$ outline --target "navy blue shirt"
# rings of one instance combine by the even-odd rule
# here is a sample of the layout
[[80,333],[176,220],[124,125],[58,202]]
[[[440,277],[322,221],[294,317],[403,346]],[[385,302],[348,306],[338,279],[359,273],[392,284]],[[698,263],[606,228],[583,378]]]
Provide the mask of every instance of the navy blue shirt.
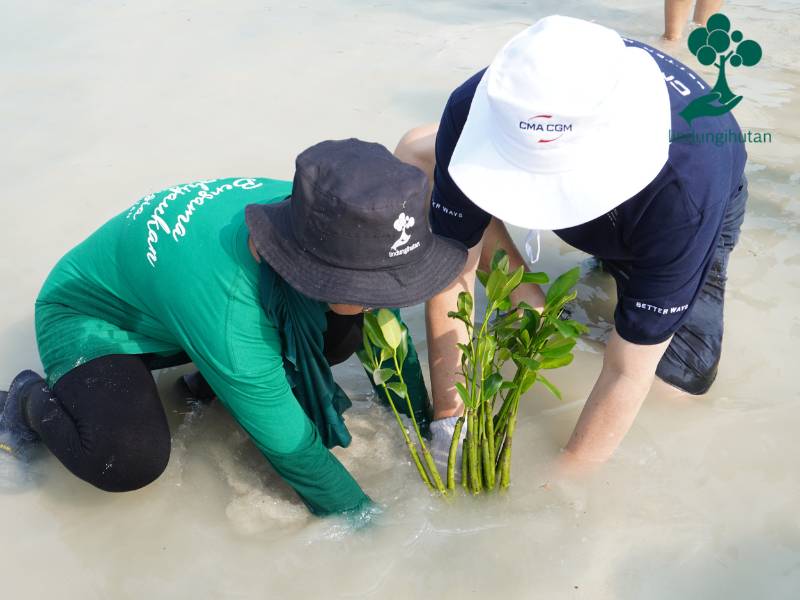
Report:
[[[626,39],[626,44],[641,47],[652,55],[664,74],[672,110],[671,139],[694,132],[694,139],[708,140],[706,134],[723,143],[674,141],[670,145],[668,159],[661,171],[643,190],[608,213],[581,225],[555,231],[556,235],[572,246],[602,259],[624,263],[631,275],[615,311],[615,326],[620,336],[635,344],[655,344],[666,340],[681,326],[699,292],[712,261],[728,201],[739,188],[746,159],[744,147],[738,140],[739,128],[731,112],[721,116],[698,118],[689,126],[679,114],[694,98],[710,93],[710,86],[695,73],[678,61],[643,43]],[[436,164],[431,205],[431,225],[435,233],[456,239],[471,247],[479,242],[492,216],[471,202],[452,180],[447,169],[468,114],[473,96],[484,71],[480,71],[452,92],[443,114],[436,140]]]

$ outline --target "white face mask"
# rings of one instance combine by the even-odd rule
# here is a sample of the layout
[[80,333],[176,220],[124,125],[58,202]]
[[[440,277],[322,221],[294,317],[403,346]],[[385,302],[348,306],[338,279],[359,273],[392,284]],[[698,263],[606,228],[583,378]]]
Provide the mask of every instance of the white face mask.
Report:
[[[531,265],[538,262],[540,254],[540,230],[530,230],[525,241],[525,250]],[[534,233],[536,238],[536,250],[534,255],[532,244],[533,243]]]

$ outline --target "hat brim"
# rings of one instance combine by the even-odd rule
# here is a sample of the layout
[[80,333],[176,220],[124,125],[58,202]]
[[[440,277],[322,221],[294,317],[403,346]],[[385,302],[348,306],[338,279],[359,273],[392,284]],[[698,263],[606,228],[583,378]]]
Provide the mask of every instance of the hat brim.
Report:
[[668,159],[671,116],[669,97],[663,75],[652,57],[641,48],[627,47],[623,53],[625,64],[622,71],[627,74],[617,86],[608,102],[616,108],[612,117],[584,142],[593,146],[584,149],[590,158],[579,167],[559,173],[535,173],[519,168],[502,157],[493,145],[492,116],[487,94],[487,77],[485,73],[475,93],[465,125],[455,148],[448,170],[455,183],[472,202],[495,217],[515,225],[532,229],[561,229],[585,223],[608,212],[646,187],[661,171]]
[[411,306],[425,301],[449,285],[461,272],[466,261],[467,249],[458,242],[435,235],[425,254],[414,263],[390,269],[378,270],[348,269],[326,263],[302,248],[292,233],[290,198],[275,204],[254,204],[246,206],[246,222],[253,242],[260,256],[291,286],[308,297],[328,303],[351,304],[373,308]]

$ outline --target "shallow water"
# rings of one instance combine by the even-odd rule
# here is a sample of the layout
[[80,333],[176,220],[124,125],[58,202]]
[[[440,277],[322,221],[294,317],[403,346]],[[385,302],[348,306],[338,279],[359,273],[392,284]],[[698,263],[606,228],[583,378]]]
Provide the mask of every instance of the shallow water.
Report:
[[[523,405],[515,446],[513,488],[505,497],[445,504],[422,491],[389,413],[372,402],[359,367],[350,361],[336,375],[356,401],[347,418],[354,444],[337,454],[386,512],[367,529],[354,534],[345,522],[310,518],[220,406],[191,405],[173,391],[178,368],[160,373],[159,381],[174,436],[169,470],[154,484],[133,494],[106,495],[77,480],[47,454],[35,463],[22,485],[0,492],[0,529],[4,543],[0,580],[8,597],[124,598],[353,597],[470,597],[489,593],[510,598],[795,598],[800,594],[799,455],[795,340],[799,337],[797,270],[800,260],[798,58],[800,2],[726,2],[727,15],[766,50],[762,64],[730,74],[731,85],[746,98],[735,111],[743,129],[773,132],[773,143],[748,146],[751,195],[741,240],[732,258],[726,308],[726,342],[719,378],[711,393],[696,399],[677,398],[665,386],[655,386],[628,437],[610,463],[587,479],[543,487],[551,460],[565,442],[601,365],[603,338],[611,326],[613,283],[590,268],[585,256],[545,234],[540,266],[552,273],[584,263],[576,315],[592,325],[573,366],[553,374],[565,394],[565,403],[537,395]],[[234,7],[215,2],[59,3],[5,2],[0,8],[0,130],[4,141],[0,171],[7,199],[0,204],[0,221],[7,226],[0,241],[0,383],[25,367],[38,367],[31,308],[41,282],[60,255],[143,193],[180,181],[234,175],[290,177],[294,155],[319,139],[355,136],[393,145],[406,128],[437,119],[450,89],[486,63],[505,40],[538,17],[556,12],[600,21],[638,39],[657,44],[662,25],[660,2],[581,2],[317,1],[299,4],[242,0]],[[419,307],[406,312],[425,357],[422,313]],[[689,61],[681,45],[668,50]]]

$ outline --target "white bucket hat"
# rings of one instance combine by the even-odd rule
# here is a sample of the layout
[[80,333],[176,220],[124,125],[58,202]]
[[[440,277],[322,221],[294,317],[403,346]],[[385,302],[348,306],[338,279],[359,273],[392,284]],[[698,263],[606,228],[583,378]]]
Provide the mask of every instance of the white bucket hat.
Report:
[[579,225],[606,213],[646,187],[662,169],[669,153],[670,105],[664,77],[654,59],[643,49],[627,46],[615,31],[583,20],[550,15],[513,37],[499,52],[479,82],[466,122],[449,164],[449,172],[456,184],[476,205],[505,222],[532,229],[559,229]]

